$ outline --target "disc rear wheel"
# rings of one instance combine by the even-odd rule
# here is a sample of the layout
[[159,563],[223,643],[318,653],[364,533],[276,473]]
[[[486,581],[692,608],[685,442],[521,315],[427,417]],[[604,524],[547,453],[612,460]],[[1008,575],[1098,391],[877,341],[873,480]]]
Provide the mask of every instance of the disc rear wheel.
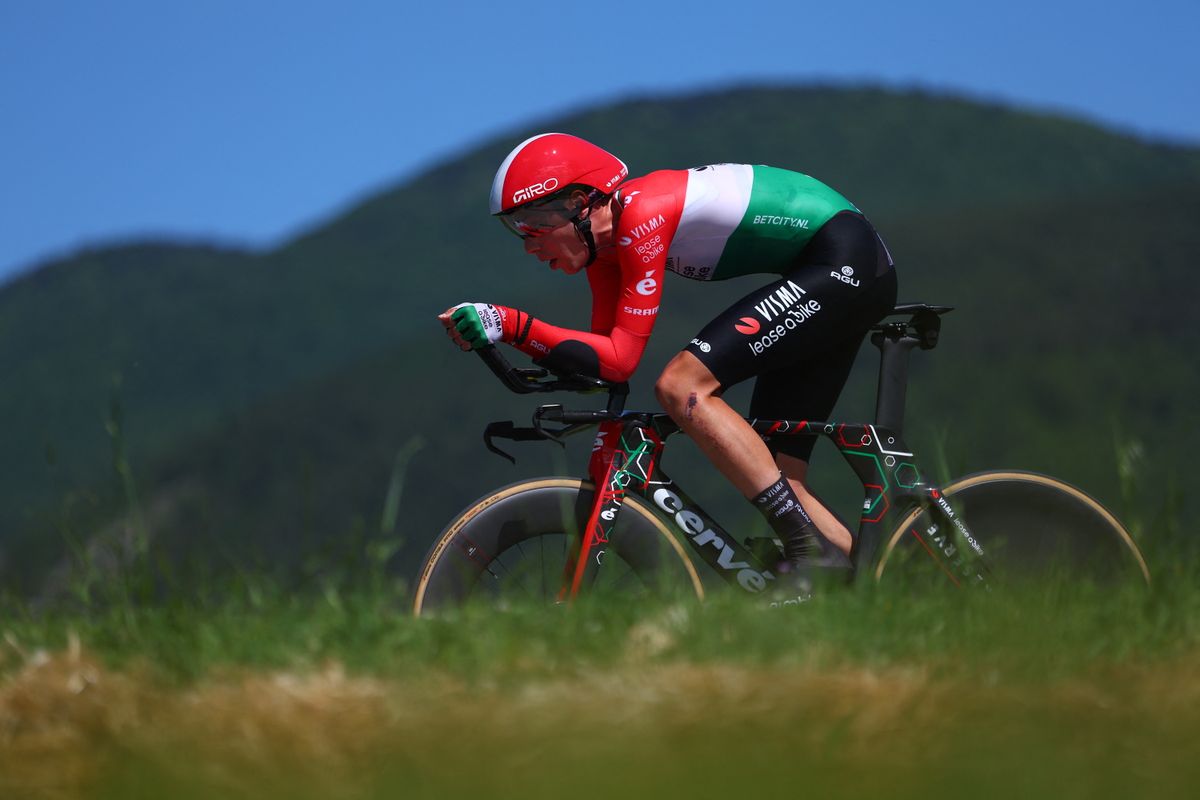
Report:
[[[1056,575],[1108,582],[1129,578],[1149,583],[1150,574],[1140,550],[1128,531],[1100,503],[1072,485],[1034,472],[985,472],[962,478],[945,487],[942,493],[957,517],[962,519],[984,552],[991,578],[1001,581]],[[888,537],[874,572],[877,579],[900,575],[922,580],[959,582],[965,577],[947,569],[934,551],[971,547],[941,516],[917,508],[904,517]]]

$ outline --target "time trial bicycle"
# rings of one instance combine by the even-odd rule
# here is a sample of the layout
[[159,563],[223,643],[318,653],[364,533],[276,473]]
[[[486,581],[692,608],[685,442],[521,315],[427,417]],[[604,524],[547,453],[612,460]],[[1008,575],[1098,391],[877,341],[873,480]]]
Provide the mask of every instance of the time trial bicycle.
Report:
[[[434,541],[420,569],[411,608],[418,616],[454,607],[476,598],[498,604],[531,600],[560,604],[607,587],[622,594],[680,592],[699,597],[723,582],[755,595],[782,585],[774,567],[784,558],[778,540],[763,535],[738,541],[661,468],[666,440],[680,429],[666,414],[623,410],[629,385],[534,368],[513,368],[493,346],[476,351],[503,384],[516,393],[569,392],[608,394],[604,410],[568,410],[557,404],[538,406],[530,428],[504,421],[489,423],[483,437],[488,449],[511,460],[493,440],[556,441],[597,427],[586,477],[547,477],[520,481],[486,495],[457,515]],[[874,423],[748,419],[762,437],[819,436],[832,440],[862,483],[864,499],[851,553],[851,578],[881,580],[900,573],[918,581],[935,579],[961,586],[991,587],[1006,580],[1064,570],[1098,580],[1129,579],[1148,583],[1151,576],[1139,547],[1125,527],[1095,499],[1068,483],[1038,473],[1008,470],[980,472],[937,486],[902,437],[909,360],[912,349],[933,350],[940,336],[941,318],[951,307],[914,303],[897,305],[890,316],[908,316],[874,325],[870,341],[881,353]]]

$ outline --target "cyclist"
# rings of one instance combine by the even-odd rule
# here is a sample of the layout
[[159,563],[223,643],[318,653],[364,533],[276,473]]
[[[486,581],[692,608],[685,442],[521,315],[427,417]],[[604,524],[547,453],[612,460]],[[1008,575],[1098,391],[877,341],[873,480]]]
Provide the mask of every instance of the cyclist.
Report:
[[591,143],[563,133],[544,133],[519,144],[500,165],[491,189],[491,213],[524,241],[525,251],[568,275],[585,270],[593,297],[590,331],[557,327],[518,309],[487,303],[461,303],[438,315],[451,337],[464,351],[504,341],[546,366],[616,381],[626,381],[637,366],[660,310],[664,271],[711,282],[757,272],[772,276],[769,282],[735,302],[705,326],[663,369],[655,391],[666,412],[764,516],[783,543],[787,560],[777,570],[803,577],[810,565],[848,567],[852,534],[805,484],[814,438],[794,437],[769,445],[721,397],[727,388],[755,376],[750,412],[752,418],[828,419],[867,330],[895,306],[897,280],[891,256],[874,228],[855,206],[834,190],[808,175],[761,165],[719,164],[683,170],[661,170],[633,179],[621,159]]

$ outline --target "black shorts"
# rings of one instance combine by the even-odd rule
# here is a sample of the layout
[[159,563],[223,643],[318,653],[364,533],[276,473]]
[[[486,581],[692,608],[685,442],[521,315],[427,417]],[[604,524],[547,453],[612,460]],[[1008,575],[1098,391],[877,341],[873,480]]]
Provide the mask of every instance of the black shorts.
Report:
[[[777,280],[746,295],[705,326],[686,348],[714,374],[723,390],[757,375],[749,415],[761,419],[827,420],[847,380],[857,353],[869,328],[894,308],[897,290],[896,274],[887,250],[871,225],[862,215],[843,211],[823,225],[798,257],[792,269]],[[815,441],[813,437],[790,437],[769,443],[772,450],[808,461]]]

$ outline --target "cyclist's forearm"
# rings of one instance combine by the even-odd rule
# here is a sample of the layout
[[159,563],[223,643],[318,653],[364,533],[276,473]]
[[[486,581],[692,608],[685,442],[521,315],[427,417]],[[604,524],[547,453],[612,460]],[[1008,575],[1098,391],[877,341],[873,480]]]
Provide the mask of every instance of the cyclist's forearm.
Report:
[[508,342],[515,347],[548,367],[595,376],[608,380],[626,381],[638,365],[648,337],[617,328],[607,334],[592,333],[555,326],[527,315],[522,315],[527,321]]

